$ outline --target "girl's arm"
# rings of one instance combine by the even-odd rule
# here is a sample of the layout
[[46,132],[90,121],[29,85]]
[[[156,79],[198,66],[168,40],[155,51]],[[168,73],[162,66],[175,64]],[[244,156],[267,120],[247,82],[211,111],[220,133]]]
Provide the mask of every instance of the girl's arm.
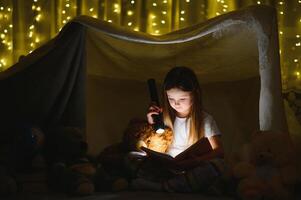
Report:
[[187,159],[177,162],[177,166],[176,167],[180,169],[190,169],[197,166],[203,161],[210,160],[216,158],[223,158],[224,154],[222,143],[220,137],[221,136],[213,136],[208,138],[210,143],[213,150],[204,155],[198,156],[196,156],[192,158]]

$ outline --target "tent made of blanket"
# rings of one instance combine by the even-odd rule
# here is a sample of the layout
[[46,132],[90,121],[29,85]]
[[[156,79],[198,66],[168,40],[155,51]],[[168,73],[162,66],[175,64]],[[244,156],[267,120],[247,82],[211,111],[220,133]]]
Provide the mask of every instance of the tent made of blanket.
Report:
[[90,153],[95,154],[99,153],[105,146],[121,140],[124,129],[131,118],[145,118],[148,105],[150,101],[146,82],[147,78],[156,78],[159,89],[166,72],[175,66],[188,66],[196,72],[203,90],[203,99],[205,110],[214,117],[222,134],[226,152],[231,152],[239,148],[242,143],[247,141],[252,131],[257,129],[266,130],[287,130],[287,128],[281,95],[281,83],[276,12],[273,8],[264,6],[256,6],[222,15],[191,27],[160,36],[153,36],[133,31],[96,19],[84,16],[79,17],[68,23],[56,37],[24,58],[7,70],[0,74],[1,108],[1,126],[7,127],[22,123],[37,125],[45,129],[60,125],[81,127],[85,129]]

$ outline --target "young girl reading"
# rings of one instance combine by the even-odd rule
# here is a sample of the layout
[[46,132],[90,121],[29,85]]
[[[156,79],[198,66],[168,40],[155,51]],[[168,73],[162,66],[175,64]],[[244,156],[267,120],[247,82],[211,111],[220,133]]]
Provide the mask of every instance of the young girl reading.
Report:
[[173,168],[184,170],[186,172],[159,183],[156,183],[145,179],[139,178],[132,181],[132,187],[135,189],[140,189],[163,190],[180,192],[195,191],[200,187],[204,188],[204,184],[210,184],[214,178],[219,175],[221,158],[223,158],[223,150],[222,143],[220,138],[221,134],[212,116],[207,113],[203,110],[201,95],[201,89],[197,78],[194,72],[190,69],[186,67],[174,67],[166,75],[163,85],[163,108],[161,108],[156,105],[151,105],[147,114],[147,119],[150,124],[154,123],[152,115],[157,115],[162,111],[165,125],[169,127],[173,130],[173,140],[169,148],[167,153],[174,157],[189,147],[203,137],[207,137],[213,150],[204,155],[195,155],[194,157],[178,161]]

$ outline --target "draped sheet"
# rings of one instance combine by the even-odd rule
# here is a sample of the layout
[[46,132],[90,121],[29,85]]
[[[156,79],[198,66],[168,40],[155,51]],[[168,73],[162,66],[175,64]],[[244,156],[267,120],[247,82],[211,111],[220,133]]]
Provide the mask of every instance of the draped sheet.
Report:
[[81,16],[68,23],[62,30],[59,35],[40,48],[28,55],[6,71],[0,74],[1,108],[1,121],[3,125],[10,125],[18,123],[26,123],[39,125],[45,129],[58,125],[78,126],[85,129],[90,153],[97,154],[104,146],[120,140],[127,123],[132,117],[145,117],[149,99],[146,82],[147,78],[156,78],[159,88],[166,73],[174,66],[182,65],[190,67],[196,72],[203,90],[204,107],[215,119],[222,133],[226,152],[232,152],[238,150],[241,144],[247,141],[252,131],[257,129],[266,130],[287,130],[287,128],[281,95],[281,89],[278,40],[276,12],[273,8],[265,6],[254,6],[245,9],[232,12],[217,17],[200,24],[161,36],[153,36],[133,31],[96,19],[85,16]]

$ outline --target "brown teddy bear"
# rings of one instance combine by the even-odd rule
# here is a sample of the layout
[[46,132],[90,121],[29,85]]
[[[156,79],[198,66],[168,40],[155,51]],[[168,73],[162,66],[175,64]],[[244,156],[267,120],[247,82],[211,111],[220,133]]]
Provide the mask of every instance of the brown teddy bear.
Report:
[[260,131],[253,133],[251,138],[251,142],[244,147],[243,153],[240,157],[240,160],[233,165],[232,170],[233,176],[238,180],[237,193],[239,197],[245,200],[254,199],[288,199],[292,198],[293,188],[297,180],[297,170],[295,160],[295,154],[290,140],[288,134],[281,133],[273,131]]
[[140,147],[143,146],[153,150],[159,152],[165,153],[168,149],[168,148],[172,141],[173,135],[172,131],[170,128],[166,128],[164,133],[160,134],[156,133],[152,126],[153,125],[148,124],[146,120],[138,119],[134,119],[129,122],[129,123],[124,133],[123,138],[123,144],[131,151],[140,150]]

